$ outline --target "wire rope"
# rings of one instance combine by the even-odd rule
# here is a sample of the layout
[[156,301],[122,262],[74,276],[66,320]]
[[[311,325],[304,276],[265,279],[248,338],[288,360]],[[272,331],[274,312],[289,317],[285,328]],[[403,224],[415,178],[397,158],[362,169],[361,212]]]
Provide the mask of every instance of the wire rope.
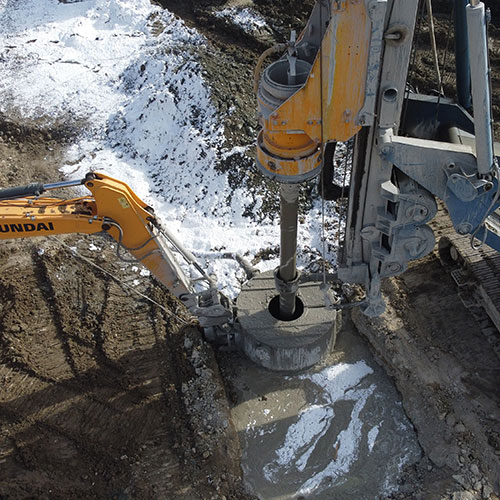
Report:
[[406,119],[407,112],[408,106],[408,99],[410,92],[411,83],[413,79],[416,66],[417,65],[416,58],[420,36],[422,29],[422,20],[424,16],[424,2],[420,0],[420,12],[418,15],[418,20],[415,31],[413,39],[412,51],[411,58],[408,70],[407,79],[404,98],[404,104],[402,114],[401,124],[405,123]]
[[111,278],[125,288],[126,288],[158,307],[170,316],[186,326],[192,323],[185,320],[168,309],[150,297],[137,290],[133,287],[117,277],[113,274],[86,257],[82,255],[76,250],[68,245],[64,242],[52,236],[47,236],[48,239],[59,244],[67,250],[74,258],[78,258]]
[[[325,188],[324,184],[325,176],[324,172],[325,170],[325,163],[324,126],[324,113],[323,90],[323,79],[324,75],[323,68],[323,38],[320,36],[318,56],[319,54],[320,78],[320,128],[321,140],[320,144],[322,149],[321,153],[322,157],[321,178],[321,226],[322,258],[322,273],[323,285],[326,286],[326,253],[325,220]],[[323,0],[320,0],[319,5],[319,10],[320,34],[323,29]]]

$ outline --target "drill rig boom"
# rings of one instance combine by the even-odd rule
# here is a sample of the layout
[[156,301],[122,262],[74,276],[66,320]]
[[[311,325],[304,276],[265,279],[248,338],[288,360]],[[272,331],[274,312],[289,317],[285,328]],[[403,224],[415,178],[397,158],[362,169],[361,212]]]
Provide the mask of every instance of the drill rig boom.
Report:
[[[430,253],[435,245],[434,235],[428,223],[437,213],[436,197],[445,203],[456,231],[463,235],[470,235],[472,244],[484,243],[500,251],[500,236],[487,220],[500,206],[499,168],[493,149],[485,5],[478,0],[471,0],[467,8],[462,0],[456,0],[455,10],[463,9],[463,31],[467,30],[470,53],[469,70],[461,72],[471,76],[474,119],[461,107],[449,99],[411,94],[406,83],[419,4],[414,0],[317,0],[304,31],[297,38],[293,32],[284,54],[263,71],[257,94],[262,129],[257,139],[257,167],[265,175],[281,183],[282,209],[287,198],[284,186],[296,185],[313,178],[332,166],[324,165],[331,145],[354,137],[354,156],[351,175],[346,233],[340,254],[338,276],[342,281],[366,285],[367,297],[361,307],[368,316],[380,315],[385,308],[380,289],[381,279],[405,272],[409,262]],[[278,290],[293,288],[294,273],[284,273],[288,261],[295,257],[295,247],[288,242],[297,232],[285,232],[291,217],[282,218],[282,249],[292,248],[276,274]],[[472,145],[456,138],[464,133],[472,134]]]

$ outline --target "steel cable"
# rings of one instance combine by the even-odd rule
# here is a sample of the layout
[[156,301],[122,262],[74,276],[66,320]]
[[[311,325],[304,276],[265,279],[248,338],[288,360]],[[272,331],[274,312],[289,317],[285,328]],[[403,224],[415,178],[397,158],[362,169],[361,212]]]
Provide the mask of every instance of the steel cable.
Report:
[[[54,242],[56,242],[66,249],[74,258],[78,257],[78,258],[111,278],[122,286],[128,289],[161,309],[171,317],[185,325],[191,324],[191,322],[185,320],[180,317],[153,299],[135,289],[135,288],[121,280],[111,273],[86,257],[82,255],[64,242],[52,236],[48,236],[47,238]],[[194,316],[192,321],[195,321]]]

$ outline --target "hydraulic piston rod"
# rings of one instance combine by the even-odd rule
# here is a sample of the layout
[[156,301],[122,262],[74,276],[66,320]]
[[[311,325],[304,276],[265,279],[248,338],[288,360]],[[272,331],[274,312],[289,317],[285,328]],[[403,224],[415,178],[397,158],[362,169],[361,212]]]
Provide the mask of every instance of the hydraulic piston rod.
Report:
[[48,190],[58,189],[68,187],[72,187],[84,184],[86,179],[65,181],[49,184],[33,183],[23,186],[4,189],[0,190],[0,200],[6,200],[34,196],[39,196],[43,193]]
[[469,60],[469,51],[466,8],[469,0],[455,0],[454,12],[455,34],[455,48],[457,92],[459,104],[465,109],[469,110],[472,106],[470,65]]
[[476,0],[471,0],[466,9],[467,13],[470,64],[472,81],[472,101],[473,105],[477,161],[479,175],[490,175],[494,166],[491,104],[490,75],[489,65],[485,7],[482,1]]
[[280,265],[278,273],[278,277],[283,283],[280,291],[279,310],[281,319],[286,320],[292,319],[295,311],[296,295],[296,289],[294,286],[297,276],[296,262],[297,240],[298,214],[298,202],[299,184],[280,184],[280,213],[281,217],[280,224]]

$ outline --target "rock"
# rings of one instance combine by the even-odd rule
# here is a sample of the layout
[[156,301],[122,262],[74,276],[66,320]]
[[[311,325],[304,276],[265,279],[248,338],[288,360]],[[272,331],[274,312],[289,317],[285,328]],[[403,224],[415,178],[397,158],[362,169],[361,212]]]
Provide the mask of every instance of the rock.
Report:
[[479,468],[476,464],[472,463],[470,467],[470,471],[474,476],[475,478],[480,477],[480,473]]
[[460,462],[459,457],[457,453],[451,453],[446,456],[445,461],[445,465],[446,465],[452,469],[453,471],[457,471],[460,467]]
[[493,489],[487,484],[484,484],[482,490],[482,498],[485,499],[489,499],[492,493],[493,493]]
[[461,423],[458,423],[455,427],[455,431],[459,433],[464,433],[466,431],[466,427]]
[[452,499],[455,500],[475,500],[476,496],[472,492],[468,491],[463,491],[465,492],[455,492],[453,495]]
[[459,484],[465,489],[469,488],[468,487],[468,482],[466,478],[462,475],[457,474],[452,476],[455,481]]
[[445,465],[446,461],[446,447],[442,445],[436,445],[431,451],[430,449],[429,455],[428,453],[429,458],[434,465],[438,467],[442,467]]
[[456,421],[456,420],[453,414],[449,413],[446,417],[445,421],[448,426],[452,427],[455,425]]

